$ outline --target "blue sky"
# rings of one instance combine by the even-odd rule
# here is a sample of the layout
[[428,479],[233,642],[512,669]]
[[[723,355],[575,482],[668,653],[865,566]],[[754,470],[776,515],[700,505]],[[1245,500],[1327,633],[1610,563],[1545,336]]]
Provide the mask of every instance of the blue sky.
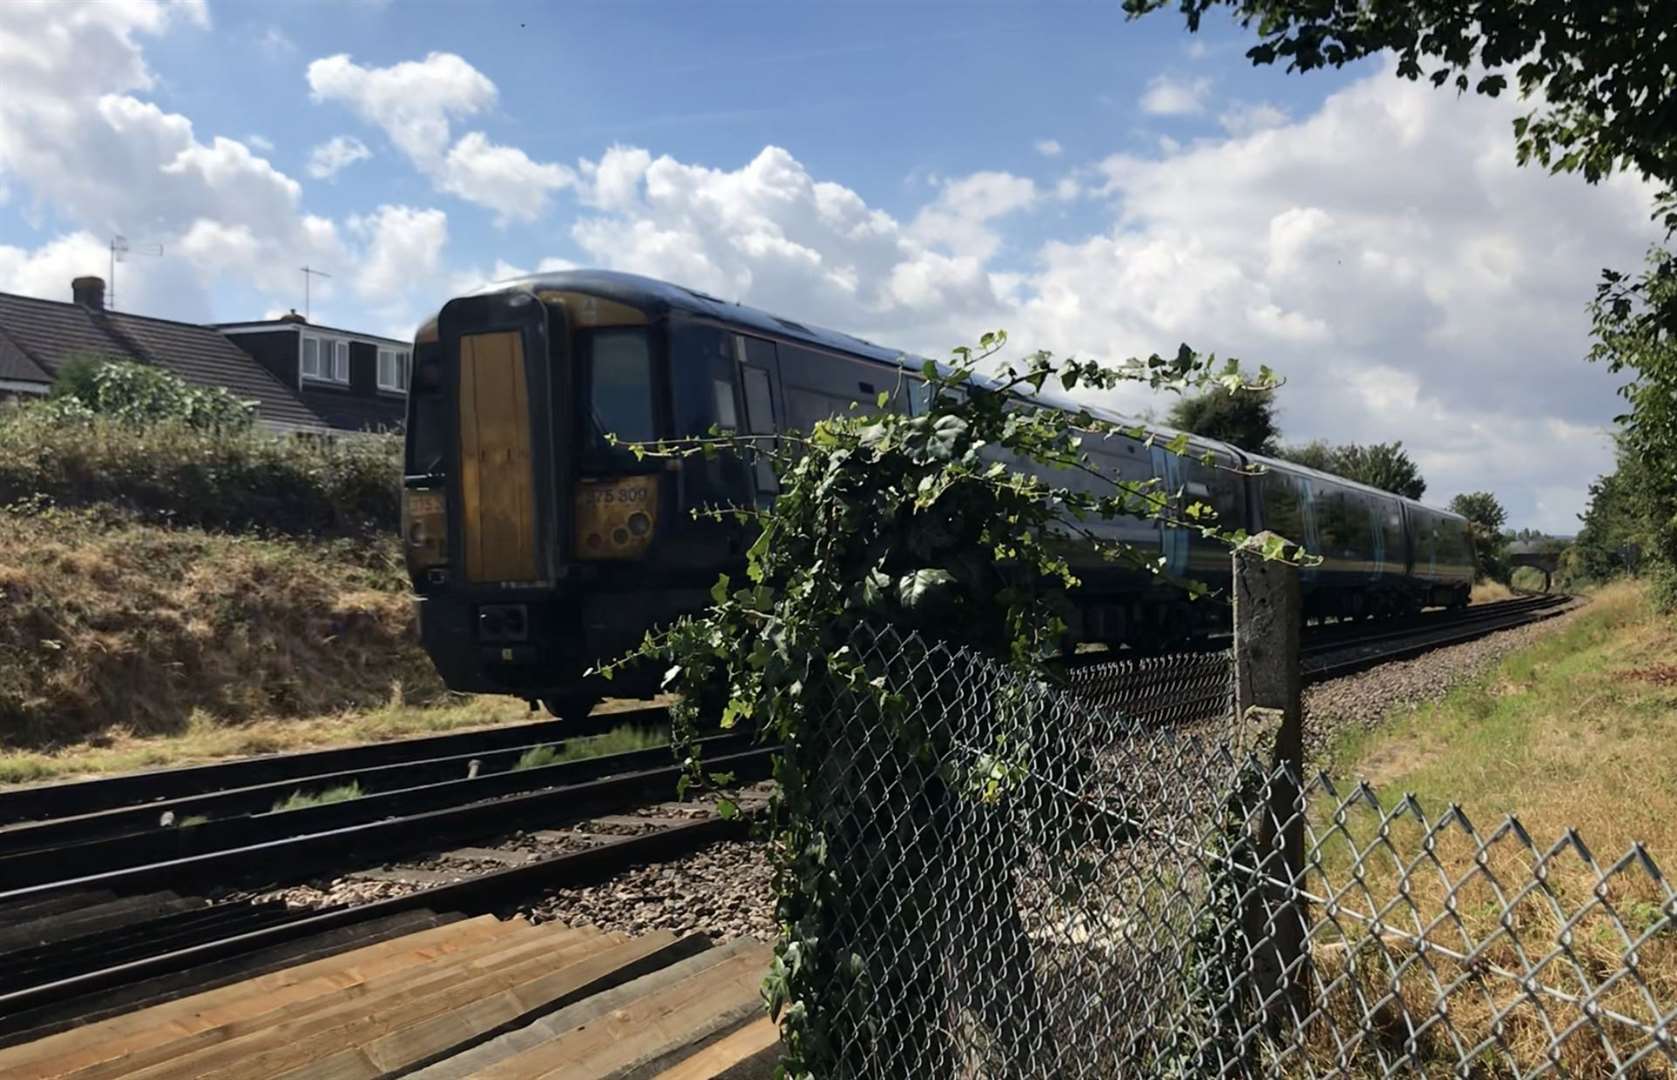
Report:
[[[1216,18],[1193,37],[1170,12],[1127,24],[1112,3],[592,3],[588,4],[193,0],[9,1],[0,14],[0,289],[61,297],[74,273],[103,273],[110,235],[163,244],[162,258],[134,257],[117,270],[120,307],[175,318],[234,321],[302,306],[302,264],[331,272],[313,296],[317,320],[402,335],[450,295],[494,276],[546,266],[599,265],[654,274],[911,349],[940,350],[1001,325],[1021,344],[1118,358],[1187,342],[1269,364],[1284,373],[1283,424],[1288,439],[1402,440],[1421,460],[1433,502],[1476,487],[1498,491],[1519,523],[1570,532],[1590,479],[1611,466],[1607,424],[1616,407],[1608,375],[1585,365],[1585,303],[1601,265],[1632,266],[1652,238],[1646,186],[1624,179],[1597,188],[1514,168],[1509,127],[1519,104],[1466,99],[1401,82],[1380,62],[1302,78],[1248,65],[1242,31]],[[1114,402],[1135,411],[1169,406],[1130,393]]]

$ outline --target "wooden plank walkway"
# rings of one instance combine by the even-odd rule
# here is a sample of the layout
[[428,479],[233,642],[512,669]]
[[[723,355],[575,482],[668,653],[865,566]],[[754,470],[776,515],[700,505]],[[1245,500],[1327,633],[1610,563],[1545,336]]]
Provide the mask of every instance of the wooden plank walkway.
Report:
[[656,932],[637,937],[484,916],[430,928],[0,1050],[0,1077],[35,1080],[60,1077],[213,1078],[369,1078],[400,1074],[439,1080],[460,1077],[563,1077],[569,1080],[687,1080],[768,1076],[777,1051],[777,1031],[763,1015],[756,988],[771,959],[767,945],[741,940],[713,948],[706,939]]

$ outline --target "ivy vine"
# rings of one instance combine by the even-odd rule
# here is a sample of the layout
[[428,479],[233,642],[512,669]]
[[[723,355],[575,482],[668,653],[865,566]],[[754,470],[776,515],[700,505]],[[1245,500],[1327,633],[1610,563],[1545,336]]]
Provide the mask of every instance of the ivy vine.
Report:
[[[870,626],[889,623],[950,645],[971,647],[1031,676],[1046,677],[1066,644],[1069,594],[1079,583],[1068,556],[1074,545],[1156,575],[1166,571],[1158,555],[1098,536],[1091,523],[1121,517],[1152,519],[1233,546],[1246,539],[1243,530],[1225,528],[1206,504],[1187,503],[1154,480],[1127,480],[1105,474],[1084,447],[1087,440],[1121,434],[1186,455],[1187,436],[1171,440],[1076,409],[1032,407],[1044,389],[1109,391],[1128,383],[1179,393],[1215,382],[1236,393],[1274,387],[1268,368],[1249,380],[1234,359],[1219,362],[1183,346],[1174,355],[1134,358],[1115,366],[1038,352],[1004,361],[1005,334],[997,331],[953,352],[950,364],[924,364],[925,406],[913,416],[887,410],[891,392],[880,393],[877,407],[823,420],[810,431],[769,437],[713,430],[707,438],[630,446],[638,456],[767,455],[780,478],[780,494],[769,509],[718,508],[707,513],[756,525],[745,581],[717,580],[708,610],[649,635],[637,652],[599,669],[607,677],[624,663],[655,659],[667,665],[665,686],[682,694],[673,712],[677,745],[689,756],[689,783],[726,784],[732,777],[707,775],[697,755],[701,701],[720,705],[722,726],[752,725],[760,740],[781,746],[766,827],[775,871],[780,939],[763,994],[783,1033],[783,1075],[802,1077],[846,1074],[846,1034],[871,995],[931,993],[924,976],[869,969],[881,953],[855,938],[914,932],[916,850],[891,848],[877,826],[820,805],[821,778],[835,775],[835,757],[858,752],[823,721],[839,715],[869,724],[873,790],[847,793],[862,808],[888,783],[927,816],[955,798],[996,798],[1021,767],[1002,758],[988,762],[989,780],[951,780],[925,765],[941,760],[938,734],[852,645]],[[896,893],[890,926],[839,926],[838,915],[858,887]],[[1192,596],[1206,591],[1198,582],[1180,582]]]

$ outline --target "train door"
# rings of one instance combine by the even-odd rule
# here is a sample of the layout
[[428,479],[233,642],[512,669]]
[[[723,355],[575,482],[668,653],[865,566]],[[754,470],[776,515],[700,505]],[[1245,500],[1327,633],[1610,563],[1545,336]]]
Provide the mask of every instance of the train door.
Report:
[[[1184,488],[1182,458],[1156,445],[1150,449],[1154,476],[1163,484],[1165,496],[1170,499],[1173,512],[1180,513],[1180,496]],[[1183,527],[1161,524],[1161,552],[1166,572],[1175,576],[1183,576],[1187,569],[1190,546],[1189,530]]]
[[[773,435],[779,432],[784,414],[779,363],[774,342],[736,335],[736,356],[740,371],[745,430],[755,435]],[[765,452],[754,456],[753,470],[756,501],[759,507],[767,507],[778,494],[778,483],[772,463]],[[766,452],[777,444],[771,439],[758,440],[761,450]]]

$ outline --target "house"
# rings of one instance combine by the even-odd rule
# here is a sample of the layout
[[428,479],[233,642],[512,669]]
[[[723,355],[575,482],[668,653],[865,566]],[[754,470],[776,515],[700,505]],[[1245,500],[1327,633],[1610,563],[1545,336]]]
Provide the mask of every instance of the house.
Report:
[[411,342],[312,324],[293,310],[278,319],[254,322],[214,324],[214,328],[259,362],[274,378],[294,389],[303,402],[334,428],[353,430],[395,429],[403,423],[410,368]]
[[314,327],[294,313],[279,320],[221,326],[193,324],[109,310],[104,305],[105,282],[99,277],[74,278],[69,303],[0,292],[0,397],[44,396],[62,365],[79,357],[107,357],[155,364],[196,385],[222,387],[242,399],[256,402],[257,423],[266,429],[285,432],[394,429],[401,425],[405,409],[409,345],[383,337]]

